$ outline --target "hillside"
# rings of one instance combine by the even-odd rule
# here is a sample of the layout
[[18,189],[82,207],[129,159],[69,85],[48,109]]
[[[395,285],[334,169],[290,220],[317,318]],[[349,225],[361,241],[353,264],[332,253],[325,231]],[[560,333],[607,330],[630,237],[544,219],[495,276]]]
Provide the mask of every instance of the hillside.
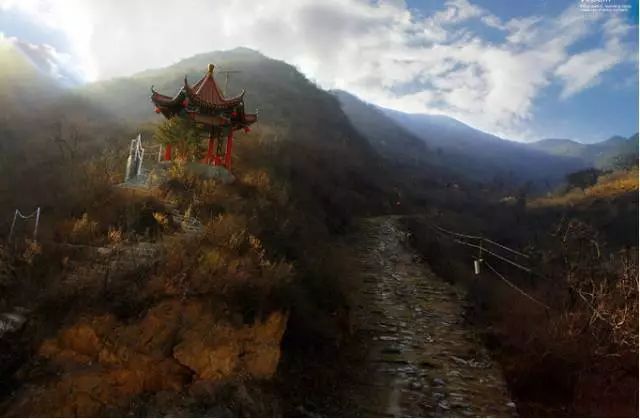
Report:
[[449,117],[437,115],[409,114],[386,109],[382,110],[400,125],[421,139],[439,155],[441,162],[455,169],[463,168],[468,175],[485,179],[495,176],[519,182],[526,180],[547,183],[556,183],[562,180],[565,174],[587,167],[610,168],[616,164],[619,159],[628,159],[638,155],[638,134],[628,138],[616,136],[599,143],[585,144],[565,139],[549,139],[531,143],[521,143],[500,138],[473,128]]
[[[123,146],[134,131],[112,119],[100,106],[71,92],[59,84],[57,80],[42,72],[12,42],[0,41],[0,62],[5,63],[0,70],[0,174],[0,213],[10,213],[15,207],[26,208],[40,205],[54,211],[63,209],[60,203],[66,200],[60,196],[69,190],[62,184],[67,183],[70,188],[83,180],[70,174],[68,165],[73,158],[89,159],[108,153]],[[0,228],[5,227],[7,220],[0,221]],[[27,194],[18,191],[32,191]]]
[[532,214],[563,214],[568,217],[579,217],[597,228],[606,238],[606,245],[637,246],[638,218],[638,167],[636,166],[630,169],[614,171],[600,175],[594,185],[587,187],[583,190],[576,188],[561,191],[531,200],[527,205]]
[[628,138],[619,136],[615,136],[601,142],[590,144],[579,143],[575,141],[567,139],[547,139],[534,142],[529,144],[529,146],[538,150],[543,151],[556,156],[571,157],[580,159],[590,166],[602,169],[608,169],[616,166],[619,158],[635,159],[637,162],[638,156],[638,133]]
[[602,175],[598,178],[597,183],[582,190],[576,188],[547,196],[538,198],[529,203],[530,207],[570,206],[587,204],[597,200],[608,199],[613,199],[621,195],[634,194],[638,192],[638,166],[628,171],[619,171]]
[[[143,129],[144,138],[149,138],[153,125],[162,121],[162,117],[155,115],[149,98],[151,85],[159,92],[172,95],[182,86],[185,74],[190,82],[199,79],[209,63],[215,63],[219,71],[215,76],[221,86],[227,86],[223,70],[230,69],[240,72],[231,74],[227,88],[229,95],[237,94],[240,88],[246,89],[246,109],[258,109],[259,119],[252,132],[261,140],[269,144],[277,143],[284,153],[274,166],[293,182],[300,182],[299,188],[315,190],[325,205],[368,213],[379,210],[405,210],[416,202],[448,202],[455,205],[469,199],[475,193],[471,187],[466,192],[448,190],[448,184],[463,183],[456,170],[441,164],[438,159],[420,139],[397,126],[393,121],[378,110],[366,106],[360,111],[361,102],[345,93],[341,95],[321,90],[290,65],[245,48],[200,54],[164,68],[144,71],[129,77],[95,83],[76,90],[77,94],[106,110],[116,120],[133,122]],[[340,196],[345,184],[354,184],[352,193]],[[345,102],[349,96],[351,105],[352,115],[345,111]],[[359,111],[362,124],[352,119]],[[239,134],[239,142],[243,141],[244,134]]]
[[[18,112],[6,125],[16,140],[12,167],[7,173],[4,232],[9,230],[11,210],[43,207],[37,245],[30,241],[32,222],[20,222],[16,243],[21,251],[8,256],[9,275],[1,277],[0,313],[13,313],[14,306],[29,313],[29,322],[17,335],[2,340],[0,401],[2,412],[17,415],[96,416],[112,411],[155,416],[154,409],[176,408],[176,416],[218,416],[202,406],[234,409],[232,416],[282,416],[280,403],[294,396],[263,395],[260,381],[273,376],[277,369],[286,376],[290,364],[279,365],[282,349],[289,362],[305,362],[309,371],[325,350],[333,361],[341,331],[336,311],[344,304],[342,258],[335,241],[357,216],[388,211],[396,201],[395,181],[369,143],[352,127],[334,96],[317,88],[291,66],[243,49],[200,56],[166,69],[64,92],[26,112]],[[237,135],[234,165],[235,183],[227,186],[187,175],[179,163],[171,166],[167,180],[157,190],[139,191],[113,187],[122,181],[128,139],[139,130],[149,142],[154,126],[163,122],[149,101],[149,86],[168,92],[181,85],[185,65],[192,81],[201,76],[209,61],[243,71],[232,83],[248,90],[247,107],[261,106],[259,123],[250,132]],[[15,96],[39,95],[28,83]],[[246,402],[247,393],[266,400],[257,406]],[[283,381],[294,389],[299,378],[293,374]],[[195,220],[196,231],[185,229],[185,220]],[[89,340],[92,347],[79,349],[78,343]],[[52,368],[39,373],[38,362]],[[143,399],[163,394],[169,399]],[[307,354],[310,346],[316,353],[312,360]],[[3,235],[0,250],[3,256],[6,248]],[[96,393],[89,401],[85,395],[92,390]]]
[[410,133],[424,141],[437,156],[438,163],[471,179],[484,182],[496,182],[510,185],[531,181],[542,187],[560,181],[565,174],[584,166],[580,160],[564,156],[552,156],[547,153],[532,149],[521,143],[505,140],[477,130],[451,118],[440,116],[416,114],[409,114],[383,109],[384,113]]
[[340,102],[341,107],[353,125],[372,145],[382,155],[398,163],[405,164],[426,164],[433,159],[434,151],[428,148],[424,142],[387,116],[383,111],[373,105],[361,101],[353,95],[343,91],[333,92]]
[[[349,143],[354,146],[368,148],[367,143],[352,130],[337,101],[333,96],[319,89],[293,67],[281,61],[270,59],[255,51],[243,47],[233,50],[200,54],[164,68],[144,71],[127,78],[120,78],[91,84],[78,89],[77,93],[98,104],[116,117],[139,123],[161,121],[162,117],[155,115],[149,98],[151,85],[162,94],[173,95],[182,87],[185,75],[191,83],[197,81],[205,71],[209,63],[214,63],[219,71],[214,73],[220,86],[227,86],[227,96],[238,94],[241,88],[246,90],[245,103],[248,110],[259,110],[259,124],[275,125],[290,138],[300,142],[324,142],[326,146]],[[227,69],[240,72],[230,75],[228,86],[221,71]]]

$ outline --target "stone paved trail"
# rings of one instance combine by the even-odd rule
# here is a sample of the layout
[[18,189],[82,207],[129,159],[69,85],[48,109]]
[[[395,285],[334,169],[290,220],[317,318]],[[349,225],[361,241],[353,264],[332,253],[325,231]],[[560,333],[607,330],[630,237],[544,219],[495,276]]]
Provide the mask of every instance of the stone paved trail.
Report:
[[406,241],[406,235],[394,217],[380,217],[364,220],[352,248],[361,274],[360,282],[353,298],[357,303],[352,309],[352,323],[354,338],[358,343],[360,355],[351,362],[346,396],[354,416],[427,416],[516,416],[515,406],[511,401],[499,366],[492,362],[479,340],[463,320],[464,294],[432,273]]

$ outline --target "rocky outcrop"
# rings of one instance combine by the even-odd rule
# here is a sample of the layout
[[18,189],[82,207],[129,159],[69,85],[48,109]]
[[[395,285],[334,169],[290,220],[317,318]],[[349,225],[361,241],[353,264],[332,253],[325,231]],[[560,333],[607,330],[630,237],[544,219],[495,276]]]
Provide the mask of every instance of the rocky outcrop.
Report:
[[280,312],[275,312],[269,315],[263,322],[259,322],[236,329],[228,324],[216,323],[209,313],[200,312],[193,323],[187,326],[181,334],[180,343],[173,348],[173,356],[182,364],[194,371],[198,379],[207,380],[215,380],[224,378],[236,372],[257,378],[269,378],[275,373],[280,356],[280,342],[285,329],[287,316]]
[[149,309],[140,320],[126,324],[109,315],[84,319],[63,330],[56,336],[42,343],[38,351],[39,357],[47,361],[45,366],[58,372],[57,377],[39,385],[24,389],[7,413],[11,416],[97,416],[108,410],[126,409],[131,400],[137,395],[161,392],[182,392],[206,382],[213,383],[232,378],[241,377],[261,379],[271,377],[276,371],[280,355],[280,343],[287,323],[287,313],[273,312],[264,319],[250,324],[235,325],[218,313],[210,301],[195,299],[183,301],[173,298],[160,303]]

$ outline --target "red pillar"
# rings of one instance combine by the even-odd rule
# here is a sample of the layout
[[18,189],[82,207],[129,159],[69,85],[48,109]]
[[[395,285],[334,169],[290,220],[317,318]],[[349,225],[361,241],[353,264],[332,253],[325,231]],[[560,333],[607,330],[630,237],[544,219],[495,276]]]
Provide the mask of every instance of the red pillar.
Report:
[[205,163],[207,164],[211,164],[213,159],[214,145],[214,138],[210,135],[208,142],[208,148],[207,153],[205,159]]
[[225,154],[225,160],[224,165],[230,172],[231,168],[232,148],[233,144],[233,129],[230,129],[229,132],[227,139]]
[[172,145],[170,144],[166,144],[165,149],[165,151],[164,160],[169,161],[171,160],[172,149]]
[[219,144],[221,140],[220,137],[217,139],[218,143],[218,147],[217,147],[213,157],[213,164],[214,166],[218,166],[221,165],[221,158],[219,148],[220,148],[220,144]]

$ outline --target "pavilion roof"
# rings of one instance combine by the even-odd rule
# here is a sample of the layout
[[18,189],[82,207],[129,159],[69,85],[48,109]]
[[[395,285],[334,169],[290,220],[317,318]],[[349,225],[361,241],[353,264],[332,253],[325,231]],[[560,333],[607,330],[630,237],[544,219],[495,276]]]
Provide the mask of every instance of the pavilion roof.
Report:
[[184,85],[174,97],[161,94],[151,87],[152,94],[151,99],[156,106],[156,112],[161,113],[168,119],[180,114],[185,114],[200,123],[211,126],[230,126],[234,129],[246,128],[257,121],[257,114],[251,114],[245,113],[243,98],[245,94],[244,90],[237,96],[230,98],[225,98],[218,87],[213,76],[214,65],[210,64],[207,72],[195,85],[190,85],[185,76]]
[[213,74],[214,66],[210,63],[207,73],[197,82],[192,86],[189,85],[186,76],[184,82],[184,90],[190,101],[198,105],[213,108],[228,108],[236,106],[242,102],[244,94],[244,90],[237,96],[230,98],[225,98],[218,87]]

